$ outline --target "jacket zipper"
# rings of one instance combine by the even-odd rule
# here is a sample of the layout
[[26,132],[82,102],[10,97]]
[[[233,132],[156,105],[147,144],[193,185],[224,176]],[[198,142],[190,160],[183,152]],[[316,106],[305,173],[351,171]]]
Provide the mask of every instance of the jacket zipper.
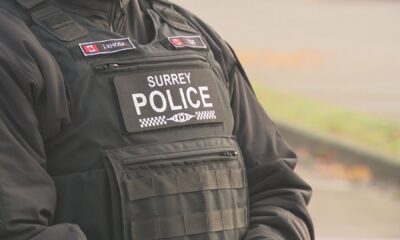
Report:
[[[155,164],[166,161],[169,163],[177,161],[181,162],[184,160],[194,160],[198,161],[203,160],[210,161],[233,160],[238,158],[238,152],[233,148],[215,148],[213,149],[203,149],[193,150],[182,152],[176,152],[157,154],[153,154],[141,156],[133,157],[134,158],[124,160],[124,165],[132,165]],[[173,160],[169,162],[168,160]]]
[[175,66],[179,63],[183,63],[185,67],[205,67],[209,66],[208,61],[203,57],[196,55],[189,54],[191,55],[166,56],[159,57],[153,58],[142,58],[130,60],[118,60],[111,62],[98,63],[92,66],[96,72],[102,73],[106,73],[118,71],[131,70],[145,70],[149,69],[156,70],[171,66]]

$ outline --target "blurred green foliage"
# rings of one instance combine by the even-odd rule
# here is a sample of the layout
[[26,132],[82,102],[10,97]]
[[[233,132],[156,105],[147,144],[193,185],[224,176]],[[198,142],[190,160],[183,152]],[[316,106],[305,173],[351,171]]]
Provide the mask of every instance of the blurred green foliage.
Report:
[[257,96],[264,107],[275,121],[281,121],[319,133],[327,134],[338,139],[365,147],[372,151],[382,153],[400,160],[400,123],[396,123],[389,120],[349,110],[317,101],[306,97],[292,95],[276,91],[268,90],[259,85],[254,85]]

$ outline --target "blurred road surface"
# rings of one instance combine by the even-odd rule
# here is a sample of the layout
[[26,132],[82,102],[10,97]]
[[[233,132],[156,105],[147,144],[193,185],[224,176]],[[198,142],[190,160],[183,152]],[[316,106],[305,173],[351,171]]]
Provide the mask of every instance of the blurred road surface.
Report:
[[309,183],[313,186],[314,194],[309,208],[314,220],[318,240],[400,240],[400,191],[389,187],[366,182],[362,183],[357,183],[343,179],[321,171],[317,171],[315,164],[304,164],[304,159],[302,160],[304,165],[300,165],[297,171]]
[[[210,24],[236,49],[251,79],[262,82],[268,87],[307,96],[395,120],[400,122],[400,1],[346,0],[249,0],[245,1],[233,0],[173,0],[194,12]],[[305,157],[297,170],[315,189],[310,209],[315,222],[318,240],[400,240],[400,190],[368,182],[357,183],[321,172],[317,167],[315,161],[309,163]]]
[[171,0],[186,7],[213,26],[237,51],[252,81],[260,81],[270,88],[283,90],[325,101],[392,119],[400,122],[400,1],[380,0],[227,0]]

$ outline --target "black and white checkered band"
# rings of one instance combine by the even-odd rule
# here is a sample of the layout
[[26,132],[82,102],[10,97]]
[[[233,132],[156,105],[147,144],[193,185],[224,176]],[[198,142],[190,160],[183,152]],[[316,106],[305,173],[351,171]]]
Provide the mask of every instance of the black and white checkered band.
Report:
[[158,116],[156,117],[145,118],[139,119],[140,125],[141,128],[145,128],[158,126],[167,125],[166,116]]
[[[173,121],[177,122],[176,117],[178,116],[185,115],[183,114],[185,113],[180,113],[168,119],[164,116],[159,116],[139,119],[141,129],[142,128],[146,128],[160,126],[168,124],[167,120],[168,121]],[[195,112],[196,116],[197,116],[197,120],[208,120],[217,119],[215,111],[211,110],[212,111],[201,111]],[[191,116],[187,120],[191,120],[189,119],[192,117],[194,117],[189,114],[185,114],[187,116]]]
[[212,111],[199,111],[194,113],[197,115],[197,120],[208,120],[217,119],[216,114],[214,110],[210,110]]

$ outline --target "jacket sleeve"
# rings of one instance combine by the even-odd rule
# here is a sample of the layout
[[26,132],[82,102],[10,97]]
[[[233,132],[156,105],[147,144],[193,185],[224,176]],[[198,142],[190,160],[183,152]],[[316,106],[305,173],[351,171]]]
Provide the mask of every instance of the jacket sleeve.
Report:
[[262,239],[287,240],[305,240],[314,239],[313,226],[310,216],[306,208],[311,196],[311,189],[294,171],[297,160],[295,154],[282,138],[274,124],[264,111],[259,103],[241,66],[238,62],[232,70],[230,76],[231,84],[230,88],[232,99],[231,104],[235,120],[234,133],[237,137],[243,153],[246,163],[249,188],[250,212],[250,225],[245,240]]
[[[56,204],[56,190],[52,179],[46,171],[46,156],[43,137],[56,129],[56,125],[66,120],[65,104],[58,100],[64,98],[61,86],[54,80],[60,77],[52,61],[46,54],[40,52],[40,45],[19,20],[0,8],[0,147],[0,240],[83,240],[87,239],[76,225],[68,224],[52,225],[52,220]],[[53,124],[46,125],[44,119],[48,117]]]
[[[300,178],[294,171],[297,160],[296,155],[282,138],[273,122],[267,115],[255,96],[250,83],[234,52],[224,40],[210,27],[200,19],[183,8],[174,5],[175,9],[189,20],[190,24],[201,32],[214,54],[214,58],[219,64],[230,89],[231,99],[231,105],[235,121],[234,134],[237,138],[242,150],[246,164],[249,187],[250,213],[250,225],[244,240],[305,240],[314,239],[313,223],[307,209],[307,205],[311,196],[311,187]],[[238,29],[238,34],[244,34],[245,29]]]

